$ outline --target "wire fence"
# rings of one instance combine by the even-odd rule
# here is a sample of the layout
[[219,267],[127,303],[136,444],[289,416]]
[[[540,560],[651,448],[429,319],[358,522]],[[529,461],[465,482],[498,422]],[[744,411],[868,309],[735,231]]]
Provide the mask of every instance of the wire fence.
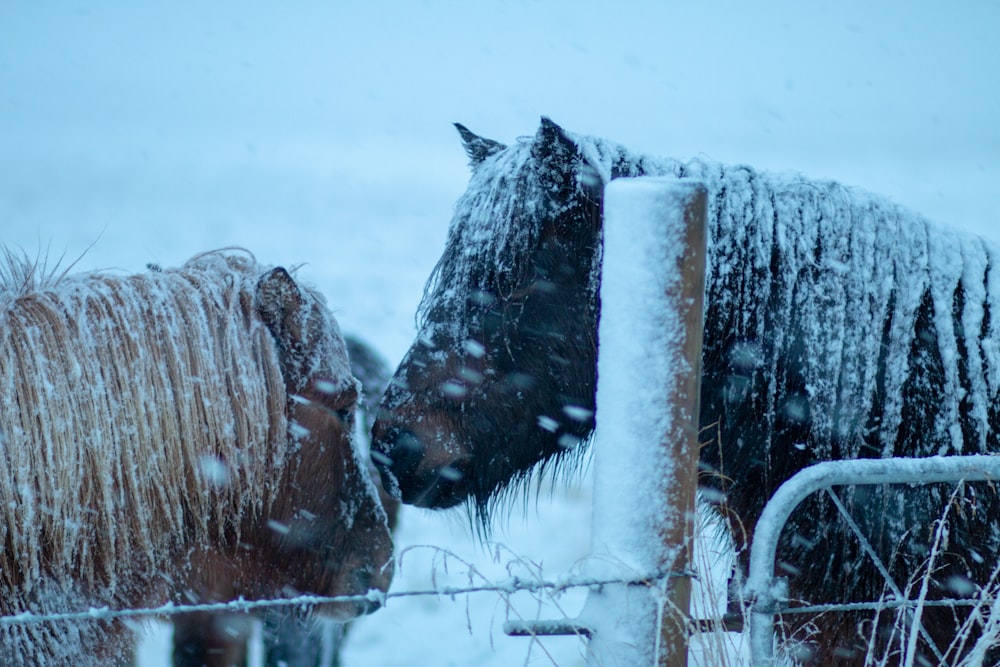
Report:
[[[569,613],[564,621],[537,622],[525,617],[511,606],[511,595],[530,594],[550,603],[562,593],[574,590],[593,591],[609,585],[640,586],[664,591],[666,580],[683,577],[706,581],[719,573],[709,573],[705,564],[694,570],[629,573],[618,563],[602,562],[595,571],[607,572],[609,566],[620,568],[614,576],[590,576],[586,574],[542,575],[539,563],[526,562],[521,556],[499,560],[499,546],[494,558],[511,576],[489,577],[471,563],[447,550],[424,545],[402,550],[396,557],[400,568],[410,549],[432,549],[436,555],[429,586],[423,586],[416,582],[402,590],[370,591],[366,594],[333,596],[305,595],[267,599],[238,599],[225,602],[182,604],[171,602],[156,606],[117,609],[110,606],[97,606],[79,610],[53,613],[24,612],[0,616],[0,628],[46,624],[80,623],[82,629],[89,623],[129,619],[165,622],[182,615],[196,613],[227,614],[254,614],[277,608],[306,612],[328,604],[373,603],[384,606],[409,598],[442,598],[445,605],[467,603],[472,595],[492,595],[506,603],[507,619],[503,624],[503,634],[536,638],[548,635],[574,635],[583,642],[581,651],[590,651],[593,627]],[[692,642],[728,642],[721,651],[728,651],[720,662],[714,658],[695,664],[746,665],[746,643],[749,639],[751,608],[744,600],[744,608],[733,613],[702,608],[699,617],[683,618]],[[815,616],[848,612],[874,612],[935,607],[971,608],[979,605],[987,608],[997,605],[996,590],[990,590],[975,599],[961,598],[931,600],[889,596],[877,601],[806,605],[796,603],[775,605],[771,611],[778,616],[809,615]],[[425,569],[420,558],[407,569],[422,574]],[[454,564],[440,568],[440,558]],[[513,575],[513,568],[531,567]],[[554,616],[563,617],[565,610],[550,614]],[[586,569],[592,567],[588,562],[578,561]],[[541,643],[535,643],[539,650],[548,650]],[[455,578],[467,580],[456,586]],[[462,564],[454,568],[455,559]],[[563,664],[552,658],[552,664]]]
[[[22,612],[0,616],[0,626],[5,626],[84,621],[103,621],[121,618],[160,618],[192,613],[248,613],[269,608],[294,607],[307,609],[329,604],[348,603],[374,603],[384,607],[390,600],[417,597],[452,597],[480,593],[511,595],[522,592],[558,594],[573,589],[592,589],[610,585],[643,586],[649,587],[669,578],[689,577],[700,578],[697,570],[663,571],[625,577],[595,577],[579,576],[550,580],[513,576],[494,582],[461,586],[445,585],[431,588],[385,592],[374,590],[360,595],[323,596],[306,594],[291,597],[250,600],[242,598],[226,602],[194,604],[179,604],[170,602],[154,607],[115,609],[106,606],[77,611],[50,613]],[[773,612],[780,615],[811,615],[839,612],[888,610],[919,606],[934,607],[964,607],[997,603],[997,596],[984,596],[977,598],[914,599],[884,599],[876,601],[794,606],[777,605]]]
[[108,607],[92,607],[82,611],[51,613],[37,613],[28,611],[0,616],[0,626],[86,621],[103,621],[121,618],[154,618],[201,612],[220,613],[224,612],[247,613],[268,608],[283,607],[310,608],[327,604],[348,603],[374,603],[385,605],[389,600],[422,596],[447,597],[486,592],[509,595],[521,592],[537,593],[547,591],[553,594],[577,588],[594,588],[614,584],[633,586],[650,586],[667,578],[697,576],[691,571],[672,572],[668,571],[630,577],[570,577],[554,581],[540,579],[534,580],[516,576],[487,584],[460,586],[443,586],[426,589],[382,592],[374,589],[362,595],[325,596],[301,595],[292,597],[254,600],[239,599],[227,602],[182,605],[171,602],[155,607],[116,609]]

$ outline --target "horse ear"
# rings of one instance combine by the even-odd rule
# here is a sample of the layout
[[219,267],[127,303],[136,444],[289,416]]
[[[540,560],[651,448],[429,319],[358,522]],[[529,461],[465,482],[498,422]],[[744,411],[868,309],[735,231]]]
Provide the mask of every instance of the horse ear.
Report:
[[585,195],[595,200],[600,198],[603,190],[603,181],[598,171],[583,154],[578,144],[562,128],[547,117],[542,117],[540,126],[532,143],[531,151],[534,159],[539,166],[539,178],[546,183],[550,192],[563,191],[568,188],[580,187]]
[[304,303],[303,295],[288,272],[283,267],[277,267],[264,274],[257,283],[258,309],[265,324],[276,338],[280,340],[295,326]]
[[305,310],[306,303],[304,295],[285,268],[277,267],[262,275],[257,285],[257,309],[265,325],[273,337],[277,346],[284,379],[290,390],[295,390],[303,378],[308,334]]
[[547,117],[543,116],[532,146],[532,155],[538,160],[544,162],[555,160],[562,164],[579,153],[579,148],[574,140],[570,138],[562,128]]
[[495,154],[505,149],[505,145],[493,140],[481,137],[473,133],[460,123],[453,123],[460,134],[465,149],[470,161],[470,166],[474,169],[478,167],[483,161]]

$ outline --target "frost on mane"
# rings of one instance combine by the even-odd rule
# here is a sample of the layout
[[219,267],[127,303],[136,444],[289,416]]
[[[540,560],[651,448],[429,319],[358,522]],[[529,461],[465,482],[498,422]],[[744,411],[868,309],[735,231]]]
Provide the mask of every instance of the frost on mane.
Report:
[[[383,477],[396,482],[403,500],[430,507],[449,507],[468,498],[485,524],[496,502],[535,472],[560,469],[592,434],[601,417],[577,421],[566,408],[584,407],[592,415],[598,392],[598,316],[603,317],[602,275],[604,186],[616,178],[648,176],[697,181],[707,189],[707,257],[699,423],[701,484],[710,488],[739,547],[745,545],[770,494],[799,470],[824,460],[996,452],[1000,430],[997,248],[981,239],[952,233],[884,199],[836,183],[696,160],[686,162],[637,154],[609,141],[569,133],[544,117],[535,135],[507,147],[458,127],[473,167],[467,191],[457,202],[445,249],[420,303],[418,334],[382,400],[372,439]],[[933,596],[946,598],[955,579],[986,587],[993,576],[983,555],[1000,549],[995,525],[1000,499],[986,484],[936,485],[913,488],[892,485],[841,489],[843,502],[893,578],[904,582],[933,570]],[[790,596],[815,603],[878,599],[883,580],[832,504],[813,497],[792,517],[779,548],[780,567],[788,574]],[[819,624],[826,658],[856,648],[855,615],[799,620]],[[948,508],[949,551],[938,561],[930,560],[929,530]],[[950,610],[939,608],[925,611],[938,645],[954,637]],[[656,346],[656,339],[636,334],[643,313],[616,316],[636,350]],[[632,387],[635,394],[648,395],[648,387]]]
[[[761,389],[754,382],[761,374],[773,378],[764,397],[771,429],[779,417],[808,422],[816,459],[985,452],[988,444],[990,407],[999,388],[996,375],[1000,365],[995,343],[1000,337],[988,315],[997,303],[995,262],[997,249],[981,239],[956,235],[880,198],[830,182],[807,181],[798,176],[769,176],[744,168],[725,168],[690,162],[681,175],[705,180],[711,186],[708,305],[719,321],[716,327],[729,333],[731,363],[745,370],[750,383],[730,388],[733,402]],[[931,430],[907,423],[904,404],[920,383],[940,383],[944,392],[924,397],[919,409]],[[834,442],[847,446],[835,451],[829,445]],[[875,452],[868,448],[876,439],[880,444]]]
[[[776,371],[779,359],[794,370],[798,396],[776,395],[779,386],[793,377],[766,383],[767,418],[805,408],[817,443],[846,437],[853,445],[836,457],[892,456],[904,425],[903,395],[916,381],[914,364],[926,364],[941,377],[945,393],[935,397],[933,427],[916,453],[935,454],[985,452],[992,401],[1000,389],[1000,325],[989,318],[998,300],[997,248],[980,238],[956,234],[867,191],[793,174],[772,174],[697,160],[687,162],[635,154],[608,140],[569,133],[586,161],[578,164],[581,179],[591,170],[598,186],[614,178],[644,175],[697,179],[709,187],[709,244],[707,302],[729,337],[725,353],[747,372],[750,383],[734,382],[729,397],[762,390],[753,378]],[[531,157],[531,140],[523,140],[484,161],[473,171],[468,189],[457,204],[445,252],[429,281],[420,313],[426,321],[428,309],[486,291],[506,295],[517,283],[542,230],[537,227],[546,198],[539,185],[548,181],[530,170],[545,168]],[[927,358],[913,358],[910,351],[923,350],[930,329],[938,342]],[[878,451],[863,451],[861,440],[876,431],[883,444]],[[600,279],[600,252],[595,255],[594,291]],[[836,454],[828,449],[814,452],[818,461]],[[968,418],[969,427],[961,429],[959,416]]]
[[[6,549],[0,551],[0,583],[6,596],[0,601],[2,612],[73,610],[99,590],[108,604],[119,598],[119,578],[129,567],[167,574],[168,536],[194,530],[192,543],[207,540],[210,531],[238,530],[244,514],[259,514],[272,500],[269,493],[251,494],[248,489],[267,489],[282,466],[286,428],[284,385],[267,329],[250,317],[247,298],[256,280],[248,260],[207,255],[182,270],[158,271],[127,278],[98,274],[68,277],[53,285],[22,286],[0,316],[0,449],[0,505]],[[241,400],[230,400],[230,385],[243,388]],[[22,628],[4,627],[4,644]],[[210,275],[222,269],[227,280]],[[208,438],[210,448],[197,446]]]
[[[92,606],[128,607],[177,600],[178,586],[204,587],[207,595],[219,577],[240,595],[280,594],[282,585],[317,594],[366,592],[342,589],[342,566],[370,571],[382,565],[391,548],[383,511],[349,434],[326,430],[332,412],[290,392],[310,391],[309,376],[319,371],[323,399],[343,387],[355,387],[340,331],[317,294],[298,290],[283,269],[267,271],[246,255],[220,252],[200,255],[180,268],[123,276],[100,273],[44,278],[29,263],[8,264],[0,299],[0,531],[0,614],[80,611]],[[114,658],[123,647],[108,634],[109,623],[6,625],[0,627],[0,650],[33,665]],[[267,304],[273,319],[262,322],[260,284],[280,271],[276,285],[296,293]],[[273,539],[266,526],[277,521],[285,527],[286,534]],[[288,334],[270,329],[283,316],[294,331]],[[291,426],[296,413],[309,420],[298,434]],[[375,573],[372,586],[389,585],[385,573]],[[313,521],[295,523],[299,510]]]

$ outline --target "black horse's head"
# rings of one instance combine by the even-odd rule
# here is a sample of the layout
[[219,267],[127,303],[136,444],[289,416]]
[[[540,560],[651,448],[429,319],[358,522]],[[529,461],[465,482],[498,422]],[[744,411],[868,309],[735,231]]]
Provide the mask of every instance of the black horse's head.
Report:
[[433,508],[449,507],[471,498],[481,511],[513,481],[522,480],[538,462],[560,461],[590,435],[594,427],[601,209],[604,178],[585,156],[576,142],[554,123],[544,118],[536,135],[509,147],[478,136],[457,125],[474,170],[468,190],[457,204],[446,250],[429,282],[420,311],[420,333],[398,369],[380,405],[374,429],[373,454],[387,488],[398,491],[405,502]]

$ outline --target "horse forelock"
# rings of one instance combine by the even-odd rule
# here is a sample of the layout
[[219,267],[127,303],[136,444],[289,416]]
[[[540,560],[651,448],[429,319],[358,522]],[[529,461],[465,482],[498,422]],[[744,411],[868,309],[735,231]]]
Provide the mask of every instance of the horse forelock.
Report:
[[468,296],[478,290],[509,290],[516,281],[513,275],[516,262],[523,257],[538,236],[538,226],[527,210],[539,195],[529,177],[530,146],[520,141],[485,160],[472,174],[467,189],[457,202],[448,233],[445,250],[426,283],[423,298],[417,312],[418,326],[424,328],[430,308],[444,305],[449,310],[461,309]]
[[[284,386],[273,343],[256,316],[252,294],[258,269],[251,257],[214,253],[196,257],[181,268],[123,277],[96,273],[65,277],[49,287],[39,284],[4,303],[0,333],[0,506],[12,551],[0,553],[0,577],[5,591],[19,591],[24,600],[0,599],[0,607],[9,611],[38,592],[32,589],[47,577],[71,573],[81,586],[106,588],[109,600],[114,599],[118,576],[135,563],[155,568],[178,554],[164,553],[165,536],[184,534],[196,543],[211,536],[238,540],[241,518],[260,515],[272,501],[271,492],[283,468],[287,435]],[[61,601],[47,598],[37,603],[55,607]]]
[[[525,138],[487,158],[473,170],[467,189],[456,203],[444,251],[427,282],[417,314],[418,329],[428,323],[428,314],[432,308],[444,305],[449,312],[462,313],[469,296],[482,292],[501,297],[512,293],[530,268],[529,259],[538,242],[542,227],[549,218],[560,213],[559,206],[551,206],[552,194],[546,187],[545,177],[532,149],[538,137]],[[601,138],[565,133],[576,146],[578,152],[568,162],[544,167],[573,172],[579,187],[569,197],[582,195],[585,189],[601,191],[604,185],[614,178],[650,174],[677,174],[681,168],[679,162],[631,153],[624,146]],[[597,255],[590,290],[595,293],[599,282],[599,254]]]

